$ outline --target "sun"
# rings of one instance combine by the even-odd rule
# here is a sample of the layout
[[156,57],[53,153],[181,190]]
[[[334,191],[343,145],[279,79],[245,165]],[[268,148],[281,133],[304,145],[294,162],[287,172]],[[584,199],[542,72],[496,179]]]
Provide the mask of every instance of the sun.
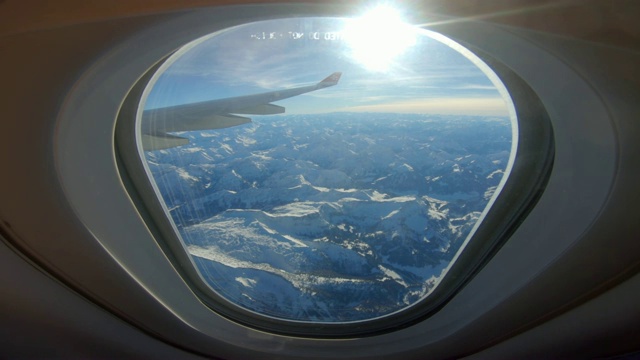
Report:
[[418,29],[406,23],[402,19],[398,10],[388,5],[381,5],[371,10],[361,17],[347,21],[343,30],[343,35],[350,49],[351,56],[364,67],[368,70],[382,72],[388,71],[398,56],[416,43]]

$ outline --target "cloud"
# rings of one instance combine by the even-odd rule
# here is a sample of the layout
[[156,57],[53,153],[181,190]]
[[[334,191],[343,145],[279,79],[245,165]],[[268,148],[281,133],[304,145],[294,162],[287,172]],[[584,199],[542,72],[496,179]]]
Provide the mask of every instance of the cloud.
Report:
[[401,113],[443,114],[450,115],[472,115],[495,116],[505,116],[508,114],[506,104],[502,98],[495,97],[493,98],[435,98],[416,100],[390,102],[382,104],[354,106],[338,109],[335,111],[354,112],[378,112]]

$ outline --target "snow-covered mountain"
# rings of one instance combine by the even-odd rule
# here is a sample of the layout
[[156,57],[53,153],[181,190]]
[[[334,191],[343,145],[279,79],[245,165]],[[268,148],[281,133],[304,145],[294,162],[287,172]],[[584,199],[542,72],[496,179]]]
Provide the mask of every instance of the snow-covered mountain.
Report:
[[286,319],[325,321],[353,321],[382,316],[402,309],[424,298],[433,288],[484,209],[504,174],[511,145],[511,125],[507,118],[364,113],[336,113],[332,114],[257,117],[251,124],[228,129],[180,134],[190,138],[190,144],[177,148],[147,153],[147,160],[153,176],[187,247],[205,280],[216,291],[231,301],[254,311]]

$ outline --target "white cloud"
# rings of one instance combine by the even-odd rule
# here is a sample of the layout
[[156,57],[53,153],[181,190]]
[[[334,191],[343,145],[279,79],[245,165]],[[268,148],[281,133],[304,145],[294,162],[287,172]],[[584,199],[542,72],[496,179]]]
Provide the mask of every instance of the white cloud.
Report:
[[502,98],[496,97],[494,98],[434,98],[414,100],[389,102],[382,104],[355,106],[338,109],[335,111],[356,112],[374,112],[407,113],[440,114],[463,115],[505,116],[508,114],[505,102]]

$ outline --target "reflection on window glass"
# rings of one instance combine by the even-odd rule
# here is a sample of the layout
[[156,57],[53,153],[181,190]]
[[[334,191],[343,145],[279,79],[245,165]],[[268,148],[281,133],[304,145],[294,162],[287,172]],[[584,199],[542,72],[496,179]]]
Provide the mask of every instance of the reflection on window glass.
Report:
[[168,60],[149,85],[138,129],[145,166],[185,248],[202,278],[215,292],[232,303],[260,314],[287,320],[326,322],[346,322],[372,319],[401,311],[424,299],[437,286],[489,208],[511,167],[516,129],[503,88],[477,59],[443,36],[399,24],[385,28],[367,26],[367,19],[300,18],[252,23],[225,30],[188,45]]

